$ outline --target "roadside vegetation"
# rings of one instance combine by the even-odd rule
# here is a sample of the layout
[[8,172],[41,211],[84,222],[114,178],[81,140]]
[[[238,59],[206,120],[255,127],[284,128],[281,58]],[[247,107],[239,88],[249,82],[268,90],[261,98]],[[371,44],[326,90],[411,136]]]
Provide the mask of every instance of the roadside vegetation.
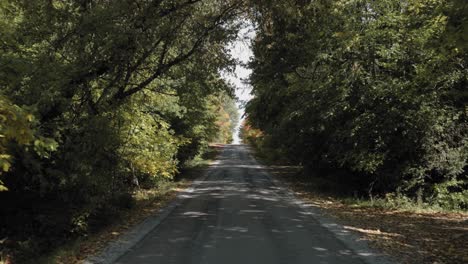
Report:
[[460,0],[403,1],[384,0],[380,1],[259,1],[255,3],[257,32],[253,45],[254,56],[250,63],[253,73],[250,79],[254,98],[246,105],[246,118],[241,128],[242,140],[254,148],[259,159],[270,165],[271,172],[288,183],[296,195],[334,217],[347,228],[360,233],[375,246],[404,263],[468,263],[465,246],[468,242],[468,41],[468,2]]
[[232,139],[232,134],[238,118],[232,86],[221,77],[221,71],[231,71],[236,64],[224,48],[236,37],[239,24],[237,20],[240,3],[236,1],[88,1],[44,1],[0,0],[0,259],[9,263],[35,262],[39,256],[47,255],[69,243],[86,239],[107,227],[126,212],[133,212],[140,200],[165,200],[172,196],[172,189],[179,185],[173,181],[187,165],[194,165],[207,150],[210,142],[229,143]]
[[60,263],[68,264],[81,263],[87,258],[98,254],[108,246],[110,242],[114,241],[137,225],[141,223],[149,217],[158,214],[159,211],[176,198],[177,194],[187,188],[196,179],[202,177],[205,172],[207,167],[214,161],[221,150],[221,146],[217,144],[210,144],[206,151],[181,167],[181,172],[172,180],[167,180],[160,183],[152,188],[143,188],[136,190],[132,193],[133,201],[131,208],[127,208],[119,211],[108,224],[95,233],[91,233],[86,236],[75,239],[68,242],[55,248],[46,254],[34,259],[25,260],[25,263],[37,264]]
[[301,168],[293,179],[310,181],[320,191],[327,190],[356,204],[385,208],[427,209],[440,211],[465,212],[468,208],[468,64],[468,3],[464,0],[397,1],[341,0],[277,0],[273,1],[225,0],[147,0],[115,1],[93,0],[58,1],[0,0],[0,261],[15,263],[30,262],[41,256],[49,256],[66,245],[92,237],[111,226],[113,220],[140,207],[142,201],[165,201],[171,198],[185,167],[199,165],[211,142],[229,143],[238,118],[232,85],[222,79],[222,73],[233,71],[236,64],[227,50],[245,21],[250,20],[257,32],[253,45],[254,56],[250,63],[254,99],[246,105],[247,120],[243,127],[243,138],[270,159]]
[[244,125],[244,140],[260,149],[272,158],[303,166],[304,174],[330,187],[341,182],[344,187],[336,189],[337,193],[367,200],[374,205],[403,207],[434,208],[445,210],[463,211],[468,209],[468,39],[468,2],[459,0],[404,1],[384,0],[380,1],[284,1],[260,2],[256,4],[258,31],[253,45],[254,57],[250,63],[253,73],[250,79],[254,97],[246,106],[247,121]]

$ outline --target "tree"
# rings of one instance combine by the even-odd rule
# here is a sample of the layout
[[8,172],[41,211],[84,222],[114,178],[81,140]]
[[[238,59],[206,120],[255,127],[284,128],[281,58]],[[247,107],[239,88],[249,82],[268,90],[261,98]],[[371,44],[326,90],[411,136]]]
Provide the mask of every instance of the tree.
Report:
[[[4,212],[17,212],[20,207],[15,204],[54,204],[63,209],[66,225],[39,220],[42,214],[34,209],[22,213],[34,230],[24,230],[26,237],[40,236],[37,230],[54,231],[60,239],[51,235],[49,241],[39,244],[58,243],[71,232],[75,235],[88,232],[96,222],[106,219],[122,205],[120,197],[128,197],[136,187],[151,187],[172,178],[185,161],[201,153],[221,129],[217,122],[232,94],[232,88],[221,79],[220,71],[230,71],[234,62],[230,57],[225,47],[235,37],[239,24],[236,19],[243,7],[242,1],[163,0],[109,1],[97,0],[51,1],[0,0],[0,136],[0,163],[3,184],[9,191],[0,193],[0,199],[16,201]],[[5,232],[13,232],[16,227],[14,218],[2,217],[9,225]]]
[[[467,141],[466,82],[466,53],[460,43],[465,22],[462,14],[466,8],[455,8],[454,2],[438,1],[418,2],[385,0],[377,1],[283,1],[261,2],[255,5],[254,14],[259,30],[254,46],[255,59],[250,64],[254,72],[251,79],[255,98],[248,104],[247,111],[251,124],[264,132],[271,147],[283,149],[307,167],[344,169],[356,175],[374,191],[383,192],[399,190],[413,196],[422,191],[428,201],[438,194],[433,187],[446,182],[458,182],[450,189],[457,195],[466,188]],[[459,199],[452,206],[466,206],[466,200]],[[445,39],[452,34],[451,42]]]

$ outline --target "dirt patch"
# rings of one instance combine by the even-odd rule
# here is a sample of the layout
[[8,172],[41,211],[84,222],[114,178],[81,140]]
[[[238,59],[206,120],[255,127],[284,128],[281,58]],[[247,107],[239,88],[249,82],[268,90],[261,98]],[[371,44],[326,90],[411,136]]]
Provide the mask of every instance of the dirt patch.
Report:
[[398,261],[402,263],[468,263],[468,213],[422,213],[358,206],[351,204],[345,204],[335,197],[323,195],[311,186],[311,181],[303,177],[297,177],[300,168],[288,166],[273,166],[269,169],[272,174],[286,182],[298,197],[323,209],[324,213],[334,218],[347,229],[360,233],[369,242],[370,246],[375,248],[394,257]]

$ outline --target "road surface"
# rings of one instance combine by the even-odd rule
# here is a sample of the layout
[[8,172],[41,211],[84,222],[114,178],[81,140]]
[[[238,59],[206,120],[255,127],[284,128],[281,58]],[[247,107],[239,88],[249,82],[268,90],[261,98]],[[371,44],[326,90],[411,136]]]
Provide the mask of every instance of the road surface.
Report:
[[114,263],[143,264],[151,263],[176,264],[202,263],[207,264],[255,264],[350,263],[365,263],[363,258],[350,249],[331,232],[320,224],[309,212],[303,210],[292,202],[285,189],[275,185],[271,178],[251,156],[246,145],[226,145],[220,155],[218,164],[211,168],[206,179],[197,183],[193,190],[183,194],[181,203],[153,230],[141,241]]

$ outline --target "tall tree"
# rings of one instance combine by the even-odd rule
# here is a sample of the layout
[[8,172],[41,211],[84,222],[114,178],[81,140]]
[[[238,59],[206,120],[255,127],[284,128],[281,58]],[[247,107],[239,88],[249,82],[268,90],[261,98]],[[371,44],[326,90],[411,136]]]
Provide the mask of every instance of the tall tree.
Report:
[[427,200],[441,198],[448,191],[436,186],[450,186],[454,199],[453,206],[467,206],[467,200],[462,198],[461,192],[466,193],[467,137],[468,131],[466,105],[467,55],[460,41],[466,22],[463,17],[465,5],[455,8],[455,1],[370,1],[261,1],[255,4],[254,14],[259,30],[254,46],[255,59],[250,63],[254,72],[251,79],[255,98],[246,106],[250,122],[265,133],[268,145],[285,150],[307,167],[324,168],[343,168],[360,175],[377,192],[401,190],[411,195],[423,191]]

